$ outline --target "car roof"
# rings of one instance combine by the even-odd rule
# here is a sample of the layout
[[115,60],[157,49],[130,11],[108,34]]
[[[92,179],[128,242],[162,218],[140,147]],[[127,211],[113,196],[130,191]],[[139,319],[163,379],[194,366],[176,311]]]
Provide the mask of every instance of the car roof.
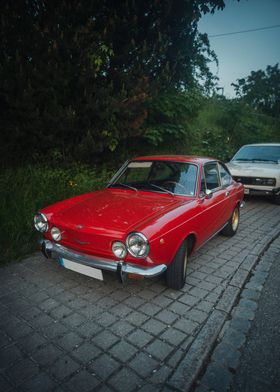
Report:
[[130,160],[135,161],[170,161],[191,163],[202,164],[212,161],[217,161],[217,159],[212,158],[208,157],[204,157],[191,155],[154,155],[152,156],[145,156],[137,157]]

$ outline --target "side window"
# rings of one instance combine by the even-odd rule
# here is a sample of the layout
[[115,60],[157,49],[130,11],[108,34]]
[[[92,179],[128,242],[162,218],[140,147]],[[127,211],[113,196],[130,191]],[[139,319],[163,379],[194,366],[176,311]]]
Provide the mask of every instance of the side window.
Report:
[[232,180],[232,178],[229,172],[225,166],[220,163],[218,164],[219,166],[221,182],[222,186],[225,187],[231,184]]
[[206,188],[210,190],[212,190],[220,187],[219,175],[217,163],[209,163],[204,166],[204,170],[206,183]]

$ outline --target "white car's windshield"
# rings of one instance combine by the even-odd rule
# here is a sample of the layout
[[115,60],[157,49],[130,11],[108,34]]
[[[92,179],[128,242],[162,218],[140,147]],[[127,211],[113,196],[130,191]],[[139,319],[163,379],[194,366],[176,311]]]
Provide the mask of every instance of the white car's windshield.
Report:
[[155,192],[165,193],[173,195],[195,196],[196,192],[197,177],[198,169],[196,165],[182,162],[162,161],[130,161],[123,172],[109,184],[109,187],[120,188],[125,188],[137,191],[140,190]]
[[262,145],[264,146],[245,146],[240,149],[235,155],[232,159],[232,161],[252,161],[271,162],[280,163],[280,145],[278,146],[266,146]]

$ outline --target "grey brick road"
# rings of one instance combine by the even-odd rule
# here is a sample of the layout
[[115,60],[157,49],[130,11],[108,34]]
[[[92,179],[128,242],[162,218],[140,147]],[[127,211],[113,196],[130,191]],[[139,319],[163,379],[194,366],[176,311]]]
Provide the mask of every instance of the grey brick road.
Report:
[[59,267],[55,261],[46,261],[40,254],[36,254],[18,263],[13,263],[0,269],[0,391],[7,391],[102,391],[188,391],[199,373],[246,281],[250,272],[267,246],[280,233],[280,207],[260,199],[248,201],[242,212],[240,229],[236,236],[229,239],[219,235],[210,241],[193,256],[190,262],[186,286],[180,291],[166,289],[163,278],[141,281],[130,281],[121,287],[114,275],[107,273],[103,283]]

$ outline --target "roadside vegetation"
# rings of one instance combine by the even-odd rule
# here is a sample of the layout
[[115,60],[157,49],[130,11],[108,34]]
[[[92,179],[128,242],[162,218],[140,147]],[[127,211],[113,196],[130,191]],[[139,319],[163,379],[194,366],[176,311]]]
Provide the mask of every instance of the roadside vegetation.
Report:
[[1,23],[0,92],[1,118],[0,149],[0,261],[8,261],[23,256],[36,249],[36,239],[33,227],[33,215],[40,208],[65,198],[102,187],[123,161],[137,155],[160,154],[195,154],[213,156],[227,161],[241,145],[253,142],[280,142],[280,71],[278,65],[268,66],[266,70],[252,71],[249,76],[235,81],[236,99],[228,99],[216,93],[217,80],[209,70],[209,63],[218,59],[210,47],[208,37],[198,31],[198,22],[203,14],[223,9],[226,3],[222,0],[180,1],[169,0],[163,1],[151,0],[116,2],[104,0],[88,2],[87,7],[73,0],[55,4],[39,0],[3,2]]

